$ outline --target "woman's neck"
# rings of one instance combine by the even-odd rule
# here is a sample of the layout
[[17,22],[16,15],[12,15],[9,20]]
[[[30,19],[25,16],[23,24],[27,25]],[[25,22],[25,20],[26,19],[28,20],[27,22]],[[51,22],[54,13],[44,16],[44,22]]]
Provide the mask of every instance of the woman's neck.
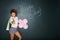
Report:
[[12,17],[14,18],[15,17],[17,17],[15,16],[13,17],[13,16],[10,17]]

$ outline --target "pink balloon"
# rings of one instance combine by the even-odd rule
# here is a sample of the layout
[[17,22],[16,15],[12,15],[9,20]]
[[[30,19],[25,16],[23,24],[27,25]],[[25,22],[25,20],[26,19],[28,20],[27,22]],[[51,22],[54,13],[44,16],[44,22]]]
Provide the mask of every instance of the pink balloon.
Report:
[[23,22],[26,23],[28,22],[27,19],[23,19]]
[[24,27],[24,29],[28,29],[28,25],[24,25],[23,29]]
[[28,21],[27,19],[22,19],[24,20],[20,19],[19,19],[18,23],[19,21],[19,26],[18,24],[19,28],[29,29],[28,28],[28,23],[27,25]]
[[19,24],[19,28],[23,28],[23,26]]
[[22,23],[22,19],[19,19],[18,22],[21,23]]

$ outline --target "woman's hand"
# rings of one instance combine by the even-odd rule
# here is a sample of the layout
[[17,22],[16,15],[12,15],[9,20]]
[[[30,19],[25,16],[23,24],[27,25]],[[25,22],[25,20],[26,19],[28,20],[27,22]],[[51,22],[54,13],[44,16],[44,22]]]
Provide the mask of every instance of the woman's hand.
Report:
[[13,18],[12,24],[15,24],[15,20]]

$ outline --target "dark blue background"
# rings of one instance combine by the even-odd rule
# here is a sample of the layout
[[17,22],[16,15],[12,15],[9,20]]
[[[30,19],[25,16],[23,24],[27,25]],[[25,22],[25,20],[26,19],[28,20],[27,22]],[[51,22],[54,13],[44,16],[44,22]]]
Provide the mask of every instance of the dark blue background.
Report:
[[[29,23],[30,21],[29,26],[30,27],[26,30],[22,29],[19,29],[19,31],[22,35],[23,36],[23,40],[26,40],[24,39],[29,40],[29,39],[32,40],[41,40],[39,39],[44,40],[46,40],[44,39],[49,40],[47,39],[54,40],[55,38],[55,40],[60,39],[60,1],[58,0],[0,0],[0,39],[5,40],[5,39],[8,40],[9,38],[9,33],[4,29],[6,29],[6,25],[10,14],[9,14],[11,9],[14,8],[16,8],[19,12],[19,7],[18,9],[19,4],[22,4],[23,6],[23,3],[28,3],[26,4],[34,5],[36,9],[37,8],[40,7],[42,11],[41,12],[41,16],[37,17],[39,16],[34,16],[33,14],[34,18],[32,19],[32,23],[30,20]],[[16,37],[15,39],[17,39]],[[17,7],[14,7],[15,6]],[[26,13],[26,15],[27,15],[27,14]],[[58,39],[56,39],[56,38],[57,38]]]

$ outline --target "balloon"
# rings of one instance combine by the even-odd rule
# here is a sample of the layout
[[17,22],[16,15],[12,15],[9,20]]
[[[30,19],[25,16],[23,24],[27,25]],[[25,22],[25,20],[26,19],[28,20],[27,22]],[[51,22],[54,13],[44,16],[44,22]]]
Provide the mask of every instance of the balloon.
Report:
[[23,29],[24,27],[24,29],[28,29],[28,25],[24,25]]
[[27,19],[19,19],[18,23],[19,22],[18,27],[19,25],[19,29],[20,28],[28,29],[28,23],[27,25],[28,21]]
[[23,22],[26,23],[28,22],[27,19],[23,19]]

